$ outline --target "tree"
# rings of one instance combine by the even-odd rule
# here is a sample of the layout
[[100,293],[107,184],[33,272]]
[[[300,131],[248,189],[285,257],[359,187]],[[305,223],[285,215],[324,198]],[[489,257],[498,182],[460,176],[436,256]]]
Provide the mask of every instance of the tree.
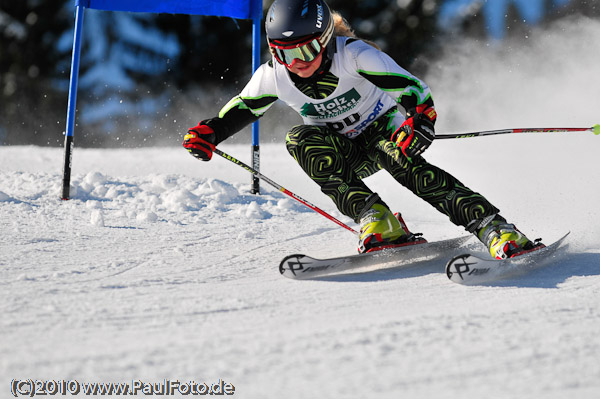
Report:
[[349,22],[356,32],[357,36],[374,41],[385,51],[401,65],[418,75],[423,75],[427,67],[426,58],[434,53],[438,42],[438,28],[436,22],[439,2],[431,0],[400,0],[394,1],[382,0],[358,1],[330,0],[328,3],[332,9],[339,11]]
[[0,0],[0,77],[0,132],[0,143],[52,145],[48,131],[64,129],[64,116],[67,100],[63,93],[55,90],[52,80],[62,73],[54,68],[59,62],[59,56],[56,52],[54,46],[60,36],[69,26],[68,15],[63,12],[63,3],[53,1],[23,0],[19,1]]

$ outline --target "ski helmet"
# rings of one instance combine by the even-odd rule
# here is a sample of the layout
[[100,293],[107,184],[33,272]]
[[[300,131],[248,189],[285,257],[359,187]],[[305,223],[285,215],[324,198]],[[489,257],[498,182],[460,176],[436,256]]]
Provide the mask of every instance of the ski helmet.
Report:
[[327,4],[322,0],[275,0],[267,12],[265,27],[269,49],[277,61],[283,65],[290,66],[297,60],[311,62],[324,52],[333,37],[334,25],[332,14]]

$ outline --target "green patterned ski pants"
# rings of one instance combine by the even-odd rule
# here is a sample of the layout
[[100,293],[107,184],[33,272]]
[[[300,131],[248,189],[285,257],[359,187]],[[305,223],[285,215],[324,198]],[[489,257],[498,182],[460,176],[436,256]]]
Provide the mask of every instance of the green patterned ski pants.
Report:
[[371,124],[367,130],[354,139],[350,139],[323,126],[299,125],[292,128],[287,134],[286,145],[289,152],[304,170],[321,188],[322,192],[333,200],[339,211],[359,222],[358,217],[365,204],[365,199],[373,193],[361,180],[381,169],[388,171],[394,179],[441,212],[448,216],[454,224],[466,227],[471,222],[500,212],[481,195],[472,191],[450,174],[426,161],[423,157],[419,156],[409,161],[399,149],[389,139],[393,132],[388,130],[388,118],[393,117],[393,111],[389,111]]

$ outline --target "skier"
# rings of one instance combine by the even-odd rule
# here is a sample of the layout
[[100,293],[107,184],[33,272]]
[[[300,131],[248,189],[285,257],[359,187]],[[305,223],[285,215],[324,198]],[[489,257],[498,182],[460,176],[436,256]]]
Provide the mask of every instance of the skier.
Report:
[[431,144],[435,137],[434,126],[437,116],[429,87],[421,80],[408,72],[373,44],[357,39],[345,20],[322,0],[275,0],[267,12],[265,26],[268,43],[272,58],[258,69],[244,89],[224,106],[217,117],[202,121],[185,135],[183,145],[195,158],[210,161],[214,147],[262,116],[276,100],[280,99],[301,115],[304,123],[293,127],[286,134],[286,148],[308,175],[335,204],[339,210],[360,225],[359,251],[364,252],[382,247],[421,240],[410,232],[400,218],[396,218],[382,199],[364,184],[362,179],[382,169],[386,170],[394,179],[450,218],[452,222],[475,234],[488,248],[492,256],[499,259],[513,256],[541,244],[532,242],[499,214],[499,210],[481,195],[472,191],[450,174],[426,161],[421,155]]

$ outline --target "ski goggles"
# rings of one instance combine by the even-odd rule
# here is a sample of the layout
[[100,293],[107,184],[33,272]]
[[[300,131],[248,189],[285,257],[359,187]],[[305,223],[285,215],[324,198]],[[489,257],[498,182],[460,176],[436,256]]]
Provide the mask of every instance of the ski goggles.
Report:
[[277,43],[277,41],[270,41],[269,43],[271,52],[278,62],[288,67],[292,66],[294,62],[298,60],[309,63],[315,60],[323,51],[323,47],[317,38],[313,38],[306,42],[293,44],[287,43]]

